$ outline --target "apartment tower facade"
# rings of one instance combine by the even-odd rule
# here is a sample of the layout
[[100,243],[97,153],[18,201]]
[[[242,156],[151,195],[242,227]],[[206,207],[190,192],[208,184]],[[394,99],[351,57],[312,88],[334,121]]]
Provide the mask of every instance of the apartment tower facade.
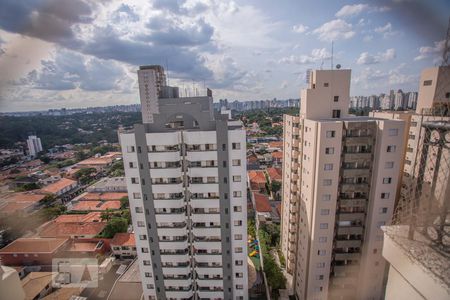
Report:
[[29,155],[33,157],[36,157],[38,153],[42,151],[43,149],[41,142],[41,139],[39,138],[35,135],[30,135],[32,136],[28,136],[27,143]]
[[246,201],[246,137],[240,121],[230,121],[227,115],[213,115],[211,91],[207,96],[179,98],[177,88],[167,86],[163,68],[159,66],[143,66],[138,72],[143,118],[144,123],[135,125],[134,130],[120,134],[130,206],[143,288],[144,299],[248,299]]
[[399,177],[400,160],[403,149],[403,121],[348,116],[350,82],[351,70],[317,70],[310,73],[309,87],[301,91],[302,102],[299,117],[284,115],[283,194],[282,215],[282,250],[286,258],[287,270],[293,277],[293,287],[296,299],[382,299],[385,262],[381,255],[383,236],[380,226],[389,224],[392,216]]

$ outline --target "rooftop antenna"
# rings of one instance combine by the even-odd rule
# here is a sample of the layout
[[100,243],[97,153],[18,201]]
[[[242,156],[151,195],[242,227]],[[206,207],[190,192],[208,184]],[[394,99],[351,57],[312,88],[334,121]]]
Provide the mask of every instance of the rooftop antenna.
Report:
[[448,66],[450,62],[449,59],[450,61],[450,19],[449,17],[449,22],[447,30],[446,38],[444,43],[443,58],[441,66]]
[[333,63],[334,47],[334,41],[332,41],[331,46],[331,70],[333,70]]
[[169,75],[169,73],[168,60],[166,56],[166,65],[167,79],[167,85],[170,86]]

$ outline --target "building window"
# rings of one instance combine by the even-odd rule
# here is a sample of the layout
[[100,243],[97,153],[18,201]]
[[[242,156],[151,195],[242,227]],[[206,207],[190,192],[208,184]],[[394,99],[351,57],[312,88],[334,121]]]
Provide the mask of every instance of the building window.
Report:
[[323,186],[331,186],[332,184],[332,180],[330,179],[324,179],[323,182]]
[[239,284],[237,284],[236,287],[237,290],[242,290],[243,289],[243,285]]
[[392,182],[392,178],[390,177],[386,177],[384,178],[383,179],[383,184],[390,184]]
[[235,247],[234,251],[235,250],[234,252],[237,253],[242,253],[243,252],[243,248],[241,247]]
[[149,272],[145,272],[145,277],[150,278],[152,277],[152,274]]
[[141,252],[144,253],[149,253],[149,249],[145,247],[143,247],[142,249],[141,247]]
[[127,146],[127,152],[130,153],[135,152],[135,147],[133,146]]
[[325,201],[330,201],[331,199],[331,194],[325,194],[323,195],[322,196],[322,200]]
[[324,170],[327,171],[333,170],[333,164],[324,164]]
[[387,207],[383,207],[379,209],[380,214],[386,214],[388,212],[388,208]]
[[235,220],[234,222],[234,226],[242,226],[242,220]]
[[243,273],[239,272],[237,273],[235,273],[235,277],[238,278],[243,278]]
[[242,234],[235,234],[234,237],[235,240],[242,240]]
[[329,87],[329,83],[324,83],[323,86],[325,87]]
[[323,280],[324,279],[324,275],[316,275],[316,280]]
[[321,209],[320,212],[321,215],[329,215],[330,214],[330,210],[328,209]]
[[334,102],[338,102],[339,100],[339,96],[334,96]]
[[390,195],[390,193],[386,192],[385,193],[381,193],[381,199],[389,199]]
[[326,254],[326,250],[318,250],[318,255],[321,256],[325,256]]
[[332,110],[332,118],[340,118],[340,116],[341,110]]
[[235,166],[241,166],[241,160],[239,159],[233,159],[232,161],[232,165]]
[[319,287],[315,287],[315,292],[319,292],[323,291],[323,287],[321,286]]
[[147,285],[147,289],[154,289],[154,285],[152,284],[147,284],[146,287]]
[[241,182],[241,176],[237,175],[233,176],[233,182]]
[[319,243],[326,243],[327,241],[327,237],[319,237]]
[[234,212],[242,212],[242,206],[234,206]]
[[432,84],[432,80],[425,80],[423,83],[424,86],[431,86]]
[[390,169],[394,167],[394,162],[392,161],[388,161],[390,162],[386,162],[385,165],[385,169]]
[[396,146],[394,145],[388,145],[387,148],[387,152],[396,152]]
[[135,212],[138,213],[143,213],[143,208],[141,207],[135,207]]
[[316,267],[319,268],[324,268],[325,267],[325,263],[324,262],[320,262],[316,264]]
[[240,148],[240,143],[232,143],[232,149],[235,150],[240,150],[241,146]]
[[143,260],[143,265],[146,266],[150,266],[151,264],[152,263],[148,260]]
[[398,136],[398,129],[396,128],[390,128],[388,132],[389,134],[389,136]]
[[336,134],[337,133],[333,130],[329,130],[331,131],[326,131],[326,137],[329,138],[334,138]]
[[135,193],[137,192],[133,193],[133,198],[136,199],[141,199],[141,194],[139,193]]
[[236,260],[235,263],[236,266],[242,266],[243,264],[243,260]]
[[134,177],[131,178],[131,183],[134,184],[138,184],[139,182],[138,178]]
[[328,229],[328,223],[320,223],[320,229]]
[[415,135],[410,134],[409,137],[409,139],[415,140]]
[[145,235],[139,235],[139,239],[142,240],[147,240],[147,236]]
[[325,149],[325,154],[334,154],[334,147],[328,147],[326,148]]
[[145,227],[145,222],[141,221],[137,221],[137,227]]
[[240,191],[233,191],[233,197],[242,197],[242,192]]

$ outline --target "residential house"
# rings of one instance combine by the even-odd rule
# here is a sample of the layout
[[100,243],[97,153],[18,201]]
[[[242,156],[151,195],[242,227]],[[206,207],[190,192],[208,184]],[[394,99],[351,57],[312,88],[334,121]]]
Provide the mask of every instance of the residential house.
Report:
[[116,233],[114,237],[111,241],[110,243],[113,255],[117,258],[122,258],[120,259],[128,258],[132,258],[136,257],[137,253],[136,251],[135,236],[133,233]]

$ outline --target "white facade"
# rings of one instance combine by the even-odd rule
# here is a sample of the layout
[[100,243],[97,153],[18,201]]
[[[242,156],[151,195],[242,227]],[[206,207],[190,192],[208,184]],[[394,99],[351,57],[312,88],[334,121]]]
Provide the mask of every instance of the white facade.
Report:
[[40,138],[34,135],[30,136],[29,136],[27,140],[27,144],[29,153],[29,155],[33,157],[37,156],[37,154],[43,150]]
[[120,138],[125,168],[126,179],[144,295],[144,299],[239,299],[248,299],[246,201],[246,135],[242,126],[217,115],[216,119],[203,119],[211,116],[209,111],[199,109],[212,104],[212,97],[162,99],[159,104],[160,114],[154,114],[153,124],[140,125],[133,133],[122,133]]
[[[383,279],[385,263],[381,255],[383,235],[379,227],[389,223],[393,212],[399,177],[400,160],[403,149],[403,121],[347,116],[350,82],[350,70],[321,70],[313,72],[309,88],[302,91],[304,102],[299,117],[285,116],[283,187],[282,250],[287,259],[287,271],[294,275],[293,288],[298,299],[383,299]],[[399,151],[392,152],[393,147]]]

